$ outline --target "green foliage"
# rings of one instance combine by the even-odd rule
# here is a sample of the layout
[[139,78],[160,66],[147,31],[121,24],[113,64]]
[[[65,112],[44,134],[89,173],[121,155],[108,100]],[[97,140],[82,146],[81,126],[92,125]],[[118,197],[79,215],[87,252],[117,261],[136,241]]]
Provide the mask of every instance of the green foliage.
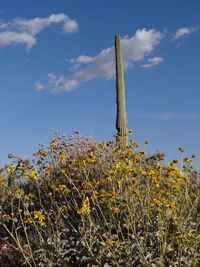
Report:
[[[1,170],[0,179],[0,233],[1,237],[0,256],[0,266],[94,266],[128,266],[175,266],[200,266],[200,200],[199,187],[197,179],[198,174],[193,168],[192,159],[184,158],[180,169],[176,160],[170,162],[166,167],[163,163],[164,155],[159,153],[150,157],[133,142],[129,147],[122,149],[116,142],[98,142],[86,137],[81,137],[77,131],[74,136],[68,137],[58,135],[52,139],[49,146],[41,146],[35,154],[32,162],[18,158]],[[13,185],[8,188],[5,173],[13,178]]]

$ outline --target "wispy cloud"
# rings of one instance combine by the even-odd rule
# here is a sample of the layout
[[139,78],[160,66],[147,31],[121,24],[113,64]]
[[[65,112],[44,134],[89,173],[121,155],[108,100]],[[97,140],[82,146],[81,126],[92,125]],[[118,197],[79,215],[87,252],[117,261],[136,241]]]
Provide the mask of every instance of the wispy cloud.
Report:
[[0,21],[0,46],[6,46],[15,43],[25,45],[27,50],[30,50],[37,42],[36,36],[46,28],[52,25],[62,23],[62,29],[64,33],[72,33],[78,31],[78,23],[70,18],[65,14],[61,13],[57,14],[53,14],[48,17],[42,18],[38,17],[31,19],[23,19],[19,18],[12,20],[14,21],[8,22]]
[[[115,73],[115,63],[114,46],[102,50],[102,51],[95,56],[81,55],[76,58],[71,59],[67,60],[72,64],[72,68],[74,71],[72,75],[68,77],[62,75],[58,76],[51,72],[48,76],[48,83],[45,87],[49,89],[52,92],[57,93],[62,92],[66,92],[74,89],[84,82],[99,78],[110,79],[114,77]],[[146,29],[136,30],[136,34],[130,37],[126,36],[122,38],[123,61],[124,67],[124,71],[132,67],[137,62],[143,59],[151,53],[160,42],[164,35],[160,32],[153,29],[148,30]]]
[[184,37],[188,35],[197,30],[197,28],[191,27],[181,27],[183,28],[179,28],[176,32],[173,38],[173,40],[176,40]]
[[27,50],[31,50],[29,49],[33,48],[31,47],[37,43],[37,39],[30,35],[25,32],[21,32],[7,31],[3,31],[5,32],[0,32],[0,46],[6,46],[14,43],[17,44],[21,44],[25,45]]
[[14,19],[16,20],[12,23],[10,23],[10,26],[20,30],[20,31],[24,31],[28,33],[33,36],[35,36],[46,28],[54,24],[62,23],[63,24],[62,26],[63,32],[67,33],[76,32],[78,29],[78,23],[74,20],[71,19],[66,15],[62,13],[58,14],[53,14],[48,17],[44,18],[37,17],[33,19],[28,20],[24,19]]
[[167,112],[145,113],[137,114],[136,116],[140,118],[145,118],[155,120],[187,120],[196,119],[200,119],[200,114],[198,113],[178,113],[170,111],[165,111]]
[[44,89],[44,85],[38,81],[34,83],[34,88],[38,90],[40,90]]
[[151,57],[153,58],[149,58],[147,59],[148,63],[146,64],[141,65],[141,67],[145,68],[149,68],[160,64],[165,60],[161,57]]

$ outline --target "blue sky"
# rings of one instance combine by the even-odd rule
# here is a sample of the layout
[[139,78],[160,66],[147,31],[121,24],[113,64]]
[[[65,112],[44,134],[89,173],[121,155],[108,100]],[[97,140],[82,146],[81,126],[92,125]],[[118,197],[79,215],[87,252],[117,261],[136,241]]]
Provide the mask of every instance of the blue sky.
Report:
[[79,129],[83,135],[89,135],[98,140],[112,140],[115,133],[116,104],[114,55],[113,51],[114,35],[119,32],[122,37],[123,56],[125,72],[127,114],[129,126],[133,131],[135,140],[143,146],[144,140],[149,140],[148,150],[151,154],[157,150],[165,153],[169,160],[179,157],[178,147],[184,147],[188,157],[194,153],[197,157],[197,167],[200,156],[200,107],[199,103],[200,95],[200,77],[199,73],[200,65],[200,2],[196,0],[192,1],[186,0],[167,1],[153,0],[100,0],[61,0],[57,1],[49,0],[0,0],[0,91],[1,95],[0,116],[1,133],[0,144],[0,166],[8,162],[7,154],[11,152],[21,156],[30,157],[37,149],[39,143],[47,144],[52,136],[51,128],[58,129],[61,133],[69,135],[74,130]]

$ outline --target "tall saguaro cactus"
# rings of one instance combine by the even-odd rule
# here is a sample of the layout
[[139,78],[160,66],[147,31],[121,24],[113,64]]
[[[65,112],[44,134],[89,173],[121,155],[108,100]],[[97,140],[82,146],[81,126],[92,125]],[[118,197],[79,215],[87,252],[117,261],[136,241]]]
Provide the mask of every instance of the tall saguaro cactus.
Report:
[[117,101],[117,115],[116,124],[117,134],[116,141],[123,147],[124,147],[128,145],[128,127],[126,114],[125,97],[124,77],[122,59],[121,42],[121,38],[119,34],[118,34],[116,35],[115,36],[115,48],[116,68],[116,81]]

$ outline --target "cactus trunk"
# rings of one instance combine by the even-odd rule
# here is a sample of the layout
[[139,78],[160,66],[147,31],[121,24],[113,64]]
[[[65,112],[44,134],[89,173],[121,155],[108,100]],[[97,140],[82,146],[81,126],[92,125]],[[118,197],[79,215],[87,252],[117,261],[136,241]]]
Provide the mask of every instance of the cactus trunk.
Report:
[[116,141],[123,147],[128,146],[128,127],[126,113],[125,98],[124,77],[122,59],[121,44],[121,40],[120,35],[117,34],[115,37],[115,48],[116,68],[116,81],[117,101],[117,115],[116,124],[117,134]]

